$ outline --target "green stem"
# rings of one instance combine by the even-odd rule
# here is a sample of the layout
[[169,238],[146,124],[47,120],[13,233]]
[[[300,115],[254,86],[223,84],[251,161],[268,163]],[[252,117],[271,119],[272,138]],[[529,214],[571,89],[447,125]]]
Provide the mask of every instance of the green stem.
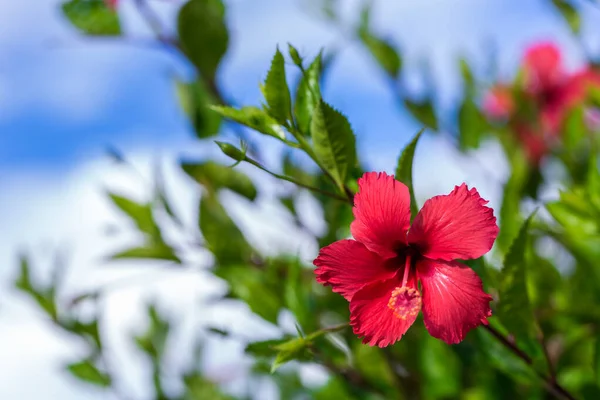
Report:
[[275,173],[267,169],[256,161],[247,157],[243,160],[253,165],[276,178],[290,182],[298,186],[329,197],[342,201],[346,202],[348,199],[345,197],[339,195],[301,182],[291,177]]

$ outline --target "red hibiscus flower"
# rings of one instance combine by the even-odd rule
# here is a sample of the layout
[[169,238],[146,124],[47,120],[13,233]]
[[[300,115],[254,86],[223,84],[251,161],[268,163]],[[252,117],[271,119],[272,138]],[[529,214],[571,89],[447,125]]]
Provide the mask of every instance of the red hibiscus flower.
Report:
[[525,54],[524,59],[524,71],[525,85],[528,91],[535,94],[540,94],[549,91],[561,84],[565,77],[565,73],[562,64],[562,59],[560,51],[555,44],[547,42],[542,42],[530,47]]
[[458,186],[448,195],[436,196],[426,202],[410,226],[410,198],[407,186],[385,173],[369,172],[358,180],[359,190],[354,199],[354,222],[350,225],[354,240],[340,240],[322,249],[315,261],[317,281],[328,286],[346,298],[350,304],[350,320],[354,333],[363,339],[363,343],[385,347],[400,340],[422,309],[426,328],[430,334],[450,344],[460,343],[469,330],[486,323],[491,311],[489,304],[492,298],[483,291],[481,280],[473,270],[454,260],[478,258],[490,250],[498,233],[498,229],[492,209],[485,206],[488,202],[481,198],[475,189],[468,189],[465,184]]

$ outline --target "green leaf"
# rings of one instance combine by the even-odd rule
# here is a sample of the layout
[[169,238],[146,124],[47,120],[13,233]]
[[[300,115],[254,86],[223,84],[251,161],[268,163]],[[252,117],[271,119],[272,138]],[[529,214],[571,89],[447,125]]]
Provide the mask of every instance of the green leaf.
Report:
[[234,160],[237,161],[236,164],[240,162],[249,160],[246,154],[246,149],[239,149],[229,143],[217,141],[215,142],[223,153]]
[[229,35],[225,21],[225,6],[221,0],[190,0],[180,8],[178,19],[178,29],[179,39],[182,49],[196,67],[204,79],[209,82],[213,82],[219,65],[228,48],[229,40]]
[[217,101],[201,80],[196,80],[195,82],[189,83],[176,82],[177,96],[184,111],[188,116],[193,124],[194,130],[197,137],[202,139],[217,135],[221,126],[222,117],[212,111],[210,106]]
[[212,106],[209,108],[223,117],[234,121],[257,131],[261,133],[281,139],[285,139],[285,132],[277,121],[264,111],[256,107],[248,106],[238,109],[230,107],[220,106]]
[[525,340],[532,339],[536,332],[536,328],[527,288],[526,256],[529,235],[528,232],[530,222],[536,213],[534,211],[526,220],[521,227],[508,252],[505,257],[503,268],[501,272],[501,280],[499,290],[499,295],[500,299],[497,310],[497,313],[500,319],[509,332],[515,335],[518,339]]
[[383,350],[377,347],[366,346],[357,342],[353,348],[354,364],[356,368],[361,374],[372,386],[385,394],[384,398],[393,399],[401,398],[395,386],[394,372],[385,358],[383,354]]
[[557,9],[561,14],[564,19],[568,24],[572,32],[579,35],[581,28],[581,19],[579,14],[577,10],[568,2],[564,0],[552,0],[552,2]]
[[600,336],[597,336],[596,341],[595,339],[594,359],[594,363],[593,365],[596,383],[599,387],[600,385]]
[[295,65],[302,69],[303,66],[303,61],[298,51],[294,46],[289,43],[288,44],[288,51],[291,58]]
[[98,369],[91,360],[84,360],[79,362],[74,363],[67,366],[67,369],[71,374],[79,379],[88,383],[103,387],[109,387],[111,384],[111,380],[110,376],[103,372]]
[[430,128],[435,131],[439,130],[438,129],[438,124],[436,115],[432,104],[430,100],[426,100],[421,102],[414,102],[408,99],[404,99],[404,103],[408,111],[421,123],[426,127]]
[[214,194],[210,194],[203,197],[200,203],[199,226],[205,241],[207,249],[212,252],[219,264],[226,265],[243,262],[248,260],[252,249],[246,241],[242,233],[229,216]]
[[55,297],[56,289],[54,286],[47,288],[36,287],[31,280],[29,258],[25,255],[19,255],[19,266],[20,272],[15,282],[15,287],[31,297],[37,304],[48,316],[54,320],[56,320],[58,315],[56,301]]
[[183,379],[186,389],[182,400],[234,400],[236,398],[222,393],[217,384],[200,375],[198,371],[190,374],[186,374]]
[[412,170],[415,150],[419,140],[425,129],[421,129],[414,137],[403,150],[399,158],[395,174],[395,178],[405,184],[409,188],[411,199],[411,206],[410,204],[412,218],[414,218],[418,211],[418,206],[415,198],[413,184],[413,177]]
[[152,238],[156,238],[160,237],[160,229],[156,224],[153,217],[152,206],[150,203],[139,203],[123,196],[112,193],[108,193],[109,197],[114,205],[116,206],[135,223],[139,230]]
[[520,210],[521,201],[530,170],[527,159],[522,152],[517,151],[513,153],[507,153],[511,161],[512,169],[508,181],[504,186],[504,191],[502,203],[499,215],[500,231],[496,243],[499,249],[503,252],[507,250],[516,235],[523,220]]
[[386,72],[390,76],[395,79],[398,75],[401,69],[402,61],[399,54],[390,43],[374,34],[371,30],[371,15],[372,1],[365,1],[360,14],[360,23],[357,29],[358,36],[371,55]]
[[311,131],[314,149],[316,154],[328,173],[332,176],[342,193],[344,193],[344,186],[349,170],[354,167],[356,160],[355,136],[346,117],[326,103],[321,100],[318,106],[315,110],[311,124]]
[[149,304],[147,310],[149,325],[145,332],[140,335],[135,336],[134,340],[138,348],[147,354],[152,359],[154,363],[159,363],[163,356],[169,332],[170,326],[169,322],[161,317],[153,304]]
[[284,124],[291,119],[291,101],[290,92],[286,81],[285,64],[285,60],[278,48],[272,60],[271,66],[266,78],[264,85],[264,93],[267,104],[269,114],[279,123]]
[[208,161],[201,163],[197,163],[185,162],[181,163],[181,167],[190,177],[210,191],[215,192],[221,189],[228,189],[237,193],[251,200],[255,199],[257,195],[257,191],[251,180],[244,174],[231,168],[216,163],[212,161]]
[[245,348],[245,352],[253,356],[258,357],[270,357],[276,354],[278,350],[276,348],[277,345],[284,343],[290,340],[292,336],[287,336],[281,339],[274,339],[262,341],[248,343]]
[[473,96],[476,85],[475,79],[470,67],[468,63],[465,59],[460,59],[460,69],[465,89],[465,95],[469,97]]
[[587,131],[585,119],[585,110],[583,106],[575,107],[569,111],[563,123],[562,136],[562,141],[565,147],[571,152],[578,150],[578,147],[585,143],[584,139],[587,135]]
[[84,33],[90,35],[100,35],[104,36],[115,35],[120,35],[121,31],[118,13],[108,7],[105,0],[71,0],[62,4],[62,11],[74,26]]
[[442,342],[428,335],[424,335],[423,341],[420,346],[420,363],[422,370],[423,379],[422,388],[423,398],[432,399],[452,399],[460,398],[461,390],[461,370],[463,366],[453,349]]
[[466,97],[460,107],[458,116],[459,134],[459,143],[461,150],[474,149],[478,148],[482,138],[488,128],[487,121],[479,108],[475,103],[471,97]]
[[373,57],[389,76],[396,79],[400,72],[402,64],[402,61],[399,54],[393,46],[386,40],[379,38],[368,32],[360,32],[359,37],[370,53]]
[[310,132],[311,120],[316,107],[317,107],[321,96],[319,82],[323,68],[322,61],[322,53],[318,55],[304,72],[297,88],[294,107],[295,115],[299,129],[303,134],[308,135]]
[[215,275],[227,281],[230,287],[231,294],[236,298],[240,299],[246,303],[254,313],[268,321],[276,324],[280,309],[282,308],[282,302],[279,296],[268,288],[265,284],[263,272],[250,266],[239,266],[229,265],[220,267],[215,270]]
[[564,227],[578,230],[586,234],[593,234],[597,232],[598,226],[597,222],[593,219],[593,215],[586,213],[580,213],[579,210],[573,208],[568,204],[559,201],[546,204],[546,208],[553,218]]
[[111,256],[109,258],[113,260],[134,259],[158,259],[162,260],[173,261],[180,265],[181,261],[172,248],[166,244],[158,242],[160,243],[149,243],[143,246],[130,248],[119,252]]

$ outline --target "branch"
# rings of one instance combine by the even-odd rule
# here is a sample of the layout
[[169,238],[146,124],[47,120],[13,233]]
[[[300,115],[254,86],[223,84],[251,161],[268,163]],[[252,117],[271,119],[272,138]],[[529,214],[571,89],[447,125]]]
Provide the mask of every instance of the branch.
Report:
[[[508,349],[514,354],[525,362],[529,366],[533,366],[533,361],[529,355],[528,355],[515,344],[497,330],[489,325],[482,325],[484,329],[485,329],[497,339]],[[547,391],[558,399],[576,400],[574,396],[558,383],[554,377],[548,377],[536,371],[536,373],[545,384]]]

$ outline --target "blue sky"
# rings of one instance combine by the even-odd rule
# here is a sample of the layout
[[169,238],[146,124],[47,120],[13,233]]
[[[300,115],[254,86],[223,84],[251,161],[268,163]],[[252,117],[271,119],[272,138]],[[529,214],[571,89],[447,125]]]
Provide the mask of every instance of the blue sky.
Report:
[[[68,244],[74,249],[73,260],[77,266],[70,280],[73,287],[85,287],[95,280],[110,280],[123,272],[97,270],[97,259],[113,246],[99,233],[107,221],[123,224],[102,198],[102,187],[108,185],[130,189],[142,196],[144,189],[132,184],[131,177],[115,171],[103,156],[108,145],[121,149],[147,174],[150,160],[158,153],[167,157],[167,176],[181,214],[193,224],[195,193],[176,171],[174,161],[181,155],[199,154],[211,156],[218,152],[211,142],[197,142],[175,100],[174,78],[187,76],[190,68],[178,57],[160,49],[135,44],[151,37],[129,0],[122,0],[122,13],[127,40],[88,40],[80,37],[61,17],[55,0],[0,0],[0,142],[0,278],[6,279],[13,274],[14,251],[22,245],[39,252],[51,244]],[[219,78],[227,94],[241,104],[260,103],[258,84],[264,77],[275,47],[290,42],[307,55],[314,55],[322,47],[344,48],[332,68],[325,92],[326,99],[347,114],[357,134],[361,154],[374,169],[393,170],[398,152],[419,127],[404,113],[398,112],[375,66],[358,45],[343,40],[339,33],[312,17],[304,5],[311,0],[230,0],[228,14],[233,39]],[[413,90],[419,90],[418,68],[422,59],[429,58],[438,87],[438,100],[447,107],[459,93],[457,58],[463,54],[482,69],[490,42],[497,43],[500,73],[508,77],[526,46],[539,39],[553,39],[563,47],[570,65],[581,61],[581,52],[557,14],[542,0],[418,0],[379,1],[373,16],[377,30],[402,46],[407,68],[406,85]],[[8,305],[0,310],[0,355],[0,374],[10,383],[0,385],[0,398],[38,399],[41,392],[48,398],[92,398],[88,388],[76,385],[61,372],[60,363],[79,354],[66,337],[55,334],[25,300],[0,283],[0,303]],[[422,196],[445,192],[464,180],[475,185],[496,205],[502,189],[479,172],[472,158],[502,160],[493,144],[468,158],[455,153],[443,143],[429,137],[417,150],[416,188]],[[112,300],[111,319],[119,328],[109,333],[113,340],[139,322],[141,298],[155,292],[172,309],[180,309],[202,289],[205,295],[220,288],[218,283],[196,275],[171,276],[161,285],[151,284],[120,293]],[[600,20],[600,10],[582,1],[586,15],[584,29],[587,46],[600,49],[600,39],[591,27]],[[180,2],[149,0],[162,16],[167,27],[173,30],[173,18]],[[127,384],[143,398],[144,389],[140,376],[132,376]],[[346,1],[344,17],[355,19],[356,1]],[[235,359],[235,348],[230,359],[212,361],[216,372]],[[40,372],[37,385],[25,385],[33,370]],[[265,149],[273,159],[278,148],[262,140]],[[127,274],[144,272],[139,265],[127,265]],[[206,319],[219,319],[220,310],[207,311]],[[236,210],[241,222],[252,228],[241,209]],[[315,251],[314,243],[304,243],[307,255]],[[269,206],[265,200],[260,212],[268,216]],[[273,238],[281,225],[265,231]],[[283,249],[297,250],[282,242]],[[497,180],[504,179],[501,167]],[[316,230],[320,221],[313,221]]]

